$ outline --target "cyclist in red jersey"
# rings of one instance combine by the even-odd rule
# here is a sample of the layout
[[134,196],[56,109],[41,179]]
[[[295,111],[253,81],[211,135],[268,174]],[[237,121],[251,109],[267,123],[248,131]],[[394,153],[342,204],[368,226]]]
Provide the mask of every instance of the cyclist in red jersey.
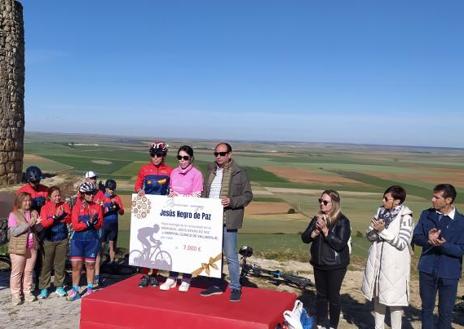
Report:
[[[101,284],[100,276],[101,254],[100,256],[101,249],[100,249],[96,259],[95,266],[95,275],[94,286],[97,287]],[[95,186],[99,186],[97,184],[98,175],[93,171],[87,171],[84,175],[84,182],[95,184]],[[97,188],[96,193],[93,198],[93,202],[103,207],[105,196],[103,191]],[[102,235],[102,230],[100,229],[98,232],[99,234],[100,239]],[[78,192],[78,199],[81,197],[80,192]]]
[[86,266],[87,286],[86,295],[93,293],[93,288],[95,264],[96,258],[100,248],[100,240],[98,232],[102,224],[103,218],[102,207],[94,202],[93,199],[97,189],[94,183],[82,183],[79,189],[81,196],[77,201],[72,210],[72,227],[74,231],[71,241],[71,250],[70,255],[72,266],[72,281],[73,287],[68,293],[68,300],[73,301],[80,298],[79,289],[79,283],[81,274],[82,264],[84,261]]
[[[156,141],[150,145],[149,153],[151,158],[149,163],[140,168],[134,188],[134,191],[140,195],[150,194],[153,195],[169,195],[170,177],[172,171],[171,167],[165,164],[165,160],[168,150],[168,145],[163,141]],[[139,283],[139,287],[147,287],[148,285],[157,286],[158,282],[155,276],[156,272],[157,271],[146,268],[142,268],[141,271],[144,275]]]

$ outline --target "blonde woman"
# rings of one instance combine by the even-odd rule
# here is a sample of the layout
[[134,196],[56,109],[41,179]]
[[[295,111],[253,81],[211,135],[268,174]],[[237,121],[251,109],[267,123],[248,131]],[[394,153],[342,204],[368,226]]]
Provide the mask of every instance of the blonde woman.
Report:
[[327,321],[330,328],[337,328],[339,320],[341,307],[340,298],[340,288],[350,261],[348,240],[350,239],[351,231],[349,219],[341,212],[340,197],[337,191],[331,190],[324,190],[319,199],[319,211],[311,220],[306,230],[302,234],[302,240],[306,243],[311,243],[311,247],[310,252],[311,256],[310,261],[314,268],[314,274],[316,289],[316,312],[318,328],[327,328]]
[[16,197],[13,211],[9,214],[8,222],[9,234],[10,238],[9,245],[9,250],[11,262],[11,268],[10,287],[13,305],[18,305],[22,303],[22,296],[26,302],[34,302],[36,299],[32,292],[33,272],[37,256],[37,238],[35,232],[36,225],[40,223],[40,219],[38,215],[37,211],[31,211],[32,201],[31,195],[25,192],[19,192]]
[[406,200],[406,191],[400,186],[391,186],[384,193],[381,206],[371,220],[367,233],[367,238],[372,244],[369,250],[368,257],[363,279],[362,292],[367,299],[374,302],[375,329],[383,329],[386,309],[389,305],[392,329],[400,329],[402,324],[402,308],[409,305],[409,288],[411,256],[409,247],[411,242],[413,228],[412,211],[402,203]]

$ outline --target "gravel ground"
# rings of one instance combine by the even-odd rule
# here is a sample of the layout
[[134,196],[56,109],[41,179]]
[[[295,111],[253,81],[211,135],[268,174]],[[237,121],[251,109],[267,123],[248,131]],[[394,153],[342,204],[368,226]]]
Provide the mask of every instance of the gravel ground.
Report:
[[[47,299],[25,304],[18,306],[12,306],[10,300],[10,293],[8,285],[9,279],[9,272],[0,270],[0,328],[19,328],[70,329],[79,328],[80,308],[80,301],[70,302],[53,294]],[[371,315],[372,305],[363,298],[360,291],[362,272],[358,271],[349,271],[345,278],[342,289],[342,317],[339,328],[374,328],[373,316]],[[249,261],[266,268],[294,272],[313,280],[311,266],[307,263],[291,261],[285,263],[253,257]],[[420,300],[418,294],[418,282],[414,280],[411,284],[411,306],[406,310],[403,322],[403,329],[420,328]],[[265,279],[250,277],[250,284],[283,291],[291,291],[297,293],[309,310],[313,310],[315,292],[313,288],[304,291],[282,284],[277,286]],[[464,328],[464,311],[455,312],[454,328]],[[460,284],[458,296],[464,295],[464,286]],[[113,282],[108,279],[108,283]]]

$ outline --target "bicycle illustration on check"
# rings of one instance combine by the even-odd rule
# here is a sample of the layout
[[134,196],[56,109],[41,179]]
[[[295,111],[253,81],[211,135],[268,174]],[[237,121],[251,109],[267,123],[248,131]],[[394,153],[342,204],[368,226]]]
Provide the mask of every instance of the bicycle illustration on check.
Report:
[[132,250],[129,255],[129,261],[131,265],[158,269],[167,271],[172,269],[172,257],[166,250],[162,250],[161,247],[162,242],[156,239],[155,235],[159,230],[159,225],[157,223],[152,227],[145,227],[138,230],[137,238],[142,244],[143,250]]

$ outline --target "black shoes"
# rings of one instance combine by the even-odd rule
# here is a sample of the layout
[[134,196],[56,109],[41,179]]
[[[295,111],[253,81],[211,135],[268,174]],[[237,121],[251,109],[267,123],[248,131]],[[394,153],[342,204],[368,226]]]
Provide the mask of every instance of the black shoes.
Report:
[[158,281],[157,281],[156,277],[145,275],[141,278],[141,279],[138,286],[141,288],[144,288],[150,285],[151,286],[155,287],[159,285]]
[[148,286],[149,284],[150,279],[148,275],[143,275],[141,279],[138,286],[141,288],[144,288]]
[[[200,294],[200,295],[205,297],[222,294],[224,292],[220,287],[212,285],[205,290],[203,290]],[[239,302],[241,299],[241,289],[231,289],[231,292],[229,300],[231,302]]]
[[215,295],[219,295],[223,293],[223,290],[219,287],[214,285],[212,286],[211,286],[201,292],[200,295],[206,297]]
[[229,300],[231,302],[239,302],[241,299],[241,290],[239,289],[232,289],[231,292]]
[[157,279],[155,278],[157,277],[151,276],[150,275],[149,284],[154,287],[155,287],[159,285],[159,283]]

